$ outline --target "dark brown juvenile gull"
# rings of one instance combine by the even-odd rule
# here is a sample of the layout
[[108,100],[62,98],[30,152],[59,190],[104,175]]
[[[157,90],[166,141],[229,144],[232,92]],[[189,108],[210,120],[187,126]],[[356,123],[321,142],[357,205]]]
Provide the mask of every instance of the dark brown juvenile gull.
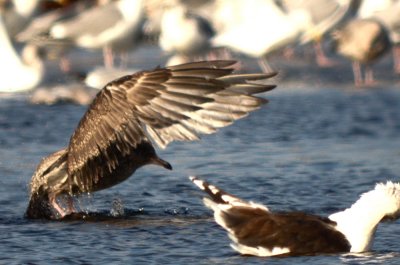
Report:
[[266,206],[252,202],[247,202],[195,177],[190,177],[192,182],[208,194],[210,198],[203,199],[205,205],[214,211],[214,215],[216,222],[228,231],[229,237],[233,240],[232,248],[244,255],[267,256],[292,256],[350,252],[365,252],[370,250],[377,226],[381,220],[396,220],[400,214],[400,184],[390,182],[377,184],[374,190],[364,193],[350,208],[333,214],[328,217],[324,217],[300,212],[272,212]]
[[[79,123],[67,147],[52,154],[42,160],[32,178],[30,192],[30,201],[26,214],[27,218],[58,218],[73,212],[71,196],[106,189],[127,179],[140,167],[149,164],[159,165],[167,169],[172,169],[171,165],[157,156],[152,141],[163,149],[173,140],[184,141],[198,140],[200,134],[210,134],[257,109],[268,100],[253,95],[274,89],[274,85],[255,83],[250,81],[267,79],[275,74],[232,74],[232,66],[236,61],[207,61],[180,65],[140,72],[122,77],[109,83],[100,91]],[[59,200],[66,196],[67,204],[64,210]]]

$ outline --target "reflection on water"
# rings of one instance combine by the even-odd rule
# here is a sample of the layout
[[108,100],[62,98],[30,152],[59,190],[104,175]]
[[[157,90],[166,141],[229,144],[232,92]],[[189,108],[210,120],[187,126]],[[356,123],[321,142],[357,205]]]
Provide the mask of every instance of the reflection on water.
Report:
[[379,253],[370,252],[366,253],[361,253],[357,254],[353,253],[351,254],[343,254],[341,260],[344,264],[388,264],[394,262],[400,257],[400,252],[395,252]]

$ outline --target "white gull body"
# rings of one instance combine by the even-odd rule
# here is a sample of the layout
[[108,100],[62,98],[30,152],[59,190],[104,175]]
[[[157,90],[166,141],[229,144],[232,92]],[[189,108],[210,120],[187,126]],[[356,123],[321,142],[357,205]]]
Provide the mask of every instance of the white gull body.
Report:
[[398,219],[400,212],[400,184],[388,181],[387,183],[378,183],[375,187],[375,189],[361,195],[360,199],[354,203],[351,207],[343,211],[330,215],[329,218],[337,223],[336,229],[344,234],[351,244],[351,252],[365,252],[370,250],[372,246],[372,241],[377,227],[379,223],[386,218],[393,219]]
[[0,39],[1,43],[0,48],[0,59],[1,57],[0,68],[2,75],[0,82],[0,92],[20,92],[27,91],[37,86],[42,80],[44,73],[44,67],[42,62],[38,55],[38,46],[28,44],[22,51],[22,59],[15,49],[8,35],[1,14],[0,16]]
[[97,89],[101,89],[111,80],[117,79],[119,77],[128,75],[139,71],[139,69],[127,68],[129,69],[115,68],[110,68],[99,66],[100,67],[96,67],[89,72],[86,77],[84,81],[87,86],[93,88]]
[[311,23],[310,18],[306,12],[298,11],[286,13],[271,0],[253,0],[249,1],[219,1],[217,6],[215,23],[218,33],[212,40],[213,45],[217,47],[224,46],[253,57],[260,57],[285,46],[296,42],[308,24]]
[[187,55],[200,55],[208,50],[210,46],[210,39],[214,34],[210,24],[203,18],[196,14],[191,13],[187,8],[182,5],[175,5],[177,6],[167,8],[163,13],[161,21],[161,32],[159,42],[161,48],[165,51],[171,53],[175,53]]

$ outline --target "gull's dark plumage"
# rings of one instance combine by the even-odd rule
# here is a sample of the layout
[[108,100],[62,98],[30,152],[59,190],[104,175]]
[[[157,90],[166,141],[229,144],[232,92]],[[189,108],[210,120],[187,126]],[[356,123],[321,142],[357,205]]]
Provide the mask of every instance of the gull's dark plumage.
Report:
[[197,186],[208,194],[210,198],[205,197],[203,200],[206,206],[210,208],[214,211],[214,217],[217,223],[227,230],[234,243],[230,245],[241,254],[260,256],[286,256],[309,255],[320,253],[332,253],[345,252],[349,251],[351,246],[345,236],[335,229],[336,223],[328,218],[318,216],[299,212],[293,212],[281,213],[271,212],[266,206],[252,202],[248,202],[228,193],[221,189],[202,180],[195,177],[190,177],[191,181]]
[[214,133],[217,129],[228,125],[264,104],[267,100],[252,95],[274,89],[274,85],[254,83],[247,81],[267,79],[275,74],[232,74],[231,67],[235,61],[210,61],[186,64],[140,72],[117,79],[109,83],[100,91],[79,123],[70,140],[68,147],[54,153],[42,160],[32,178],[30,200],[26,215],[30,218],[52,218],[66,214],[63,208],[57,204],[57,197],[65,194],[68,198],[72,195],[97,191],[113,186],[125,180],[143,165],[155,164],[171,170],[171,165],[157,156],[152,141],[163,149],[173,140],[184,141],[197,140],[199,135]]
[[375,233],[380,222],[388,220],[397,220],[400,216],[400,184],[389,181],[385,183],[377,183],[374,189],[362,194],[359,199],[348,208],[325,217],[301,212],[278,212],[272,211],[265,206],[251,201],[245,201],[227,192],[196,177],[190,177],[191,181],[199,188],[209,195],[203,198],[204,204],[214,212],[214,218],[217,223],[226,230],[232,241],[231,247],[238,252],[245,255],[266,256],[293,256],[351,252],[356,253],[364,253],[371,250]]

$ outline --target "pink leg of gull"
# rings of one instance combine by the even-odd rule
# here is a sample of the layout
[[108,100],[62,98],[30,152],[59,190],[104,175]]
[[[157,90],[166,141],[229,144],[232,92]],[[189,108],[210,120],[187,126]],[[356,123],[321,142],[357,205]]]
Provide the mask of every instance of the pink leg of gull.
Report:
[[396,44],[393,48],[393,55],[394,65],[394,69],[395,73],[400,74],[400,44]]
[[226,60],[232,60],[234,57],[229,49],[225,48],[222,48],[220,49],[221,53],[221,57]]
[[370,65],[366,65],[365,72],[365,84],[368,85],[372,85],[376,83],[375,81],[372,67]]
[[58,212],[61,218],[65,216],[66,214],[66,213],[62,207],[58,204],[56,199],[56,195],[50,195],[49,197],[51,206]]
[[65,73],[69,73],[71,70],[71,64],[69,59],[64,55],[62,55],[59,62],[59,66],[62,72]]
[[292,47],[286,47],[283,51],[282,53],[283,57],[287,60],[293,59],[295,55],[295,49]]
[[269,63],[267,62],[266,58],[262,57],[261,56],[258,60],[258,62],[259,66],[264,73],[269,73],[273,72],[273,70]]
[[361,72],[361,67],[359,62],[354,61],[352,62],[352,66],[354,77],[354,81],[356,86],[358,87],[362,85],[363,83]]
[[103,52],[104,64],[106,68],[113,68],[114,64],[114,57],[113,52],[111,48],[107,46],[104,46],[103,48]]
[[218,58],[218,57],[215,51],[214,50],[210,50],[210,51],[206,53],[206,59],[209,60],[217,60]]
[[318,65],[319,66],[324,67],[328,67],[333,66],[337,64],[338,63],[333,60],[328,58],[323,50],[322,45],[320,41],[315,41],[314,44],[314,48],[316,56],[316,61]]

